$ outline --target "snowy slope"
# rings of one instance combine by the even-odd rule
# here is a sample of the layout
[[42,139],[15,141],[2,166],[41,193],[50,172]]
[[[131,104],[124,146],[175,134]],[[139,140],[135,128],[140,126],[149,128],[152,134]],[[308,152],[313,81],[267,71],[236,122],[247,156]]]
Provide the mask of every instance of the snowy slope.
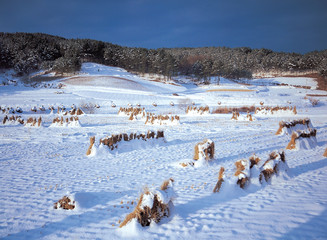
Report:
[[[178,86],[145,80],[122,69],[88,63],[83,65],[80,75],[62,81],[66,85],[64,89],[34,88],[18,85],[0,86],[0,106],[20,106],[24,112],[20,114],[23,118],[43,116],[42,127],[38,128],[1,124],[5,114],[0,113],[0,239],[123,239],[127,237],[134,239],[327,239],[327,158],[322,156],[327,146],[327,97],[320,97],[318,106],[313,107],[306,94],[327,94],[314,89],[302,89],[285,86],[241,86],[229,81],[222,81],[220,86],[197,87],[188,83]],[[307,150],[285,150],[288,171],[272,178],[270,183],[259,184],[257,179],[252,179],[248,187],[242,190],[236,185],[225,185],[220,193],[211,193],[217,182],[220,166],[226,168],[226,177],[232,178],[235,168],[234,163],[255,153],[265,162],[272,151],[285,149],[290,139],[289,135],[275,136],[281,120],[309,118],[317,131],[317,146]],[[145,186],[155,190],[165,179],[174,178],[174,190],[177,195],[173,201],[174,209],[170,217],[157,224],[153,223],[148,227],[142,228],[136,221],[121,229],[117,226],[134,209],[137,199]],[[218,100],[224,106],[260,105],[261,100],[265,106],[297,106],[298,115],[257,117],[255,121],[230,121],[231,114],[211,114],[200,116],[185,115],[186,105],[194,102],[196,106],[209,106],[211,110],[218,106]],[[91,157],[86,156],[90,137],[95,135],[97,147],[100,138],[117,133],[147,132],[147,130],[164,130],[165,141],[123,143],[117,150],[98,149],[97,154]],[[57,114],[49,111],[35,113],[30,110],[34,106],[65,105],[69,110],[71,105],[83,106],[87,103],[97,103],[101,107],[78,118],[82,127],[68,128],[57,128],[49,127]],[[127,117],[117,115],[119,107],[127,107],[129,104],[139,104],[149,112],[157,114],[176,114],[180,116],[180,125],[148,126],[141,120],[129,121]],[[192,161],[194,146],[205,138],[213,140],[215,144],[215,159],[200,167],[181,167],[179,163]],[[77,204],[74,210],[53,209],[53,204],[66,195],[74,199]],[[230,91],[232,88],[252,91]]]

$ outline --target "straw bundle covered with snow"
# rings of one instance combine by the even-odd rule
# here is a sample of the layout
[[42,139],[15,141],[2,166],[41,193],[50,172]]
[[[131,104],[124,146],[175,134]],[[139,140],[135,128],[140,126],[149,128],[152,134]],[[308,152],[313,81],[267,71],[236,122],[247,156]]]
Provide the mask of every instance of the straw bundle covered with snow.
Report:
[[250,179],[250,169],[251,163],[250,165],[250,160],[246,159],[242,159],[235,162],[236,170],[234,176],[238,177],[237,178],[237,183],[243,190],[248,183]]
[[254,121],[255,119],[250,112],[247,112],[247,115],[241,115],[238,111],[234,111],[232,112],[232,116],[231,120],[249,121]]
[[191,115],[203,115],[211,113],[209,111],[209,106],[202,107],[188,106],[186,110],[186,114]]
[[75,201],[70,199],[69,197],[65,196],[63,198],[58,201],[59,202],[54,203],[54,209],[56,209],[61,208],[67,210],[73,210],[75,207]]
[[168,116],[170,115],[156,115],[151,113],[147,113],[147,115],[145,123],[147,125],[179,125],[180,123],[180,118],[178,115],[172,116],[174,115]]
[[11,125],[24,124],[24,119],[21,118],[21,116],[17,116],[13,115],[9,117],[6,115],[3,120],[2,122],[4,125],[9,124]]
[[196,160],[205,160],[207,161],[214,158],[215,146],[213,141],[209,139],[205,139],[205,140],[196,144],[194,148],[194,155],[193,159]]
[[133,120],[142,119],[146,117],[146,113],[145,108],[134,107],[130,107],[126,108],[120,107],[119,112],[118,110],[118,115],[123,116],[129,116],[129,120]]
[[292,107],[293,106],[281,107],[278,106],[274,107],[259,107],[255,109],[255,114],[258,115],[264,115],[262,116],[269,115],[296,115],[297,113],[296,106]]
[[169,217],[171,212],[173,205],[172,201],[175,195],[173,188],[173,181],[172,177],[171,179],[164,181],[164,182],[159,189],[153,191],[145,190],[141,195],[137,205],[133,212],[127,215],[124,221],[120,224],[120,228],[124,227],[134,219],[136,219],[139,224],[143,227],[148,226],[153,222],[158,223],[164,218]]
[[286,148],[287,149],[292,150],[305,149],[309,149],[313,148],[317,146],[316,134],[317,130],[315,129],[309,129],[307,130],[302,130],[304,131],[298,130],[293,132],[291,136],[291,139]]
[[301,119],[290,121],[280,121],[279,124],[279,128],[276,133],[276,135],[282,135],[284,134],[291,135],[293,131],[302,130],[313,129],[310,119],[306,118],[305,119]]
[[[164,139],[164,132],[159,130],[156,132],[150,130],[146,133],[127,133],[113,134],[104,138],[100,139],[100,145],[99,147],[107,146],[109,150],[113,151],[113,150],[118,148],[120,142],[128,142],[140,140],[140,141],[145,142],[158,139]],[[95,141],[92,136],[92,138],[90,138],[90,145],[87,154],[92,156],[95,154],[96,150],[96,146],[94,145]]]
[[51,125],[49,126],[52,127],[81,127],[79,120],[79,119],[76,115],[76,117],[65,118],[61,116],[60,118],[58,117],[54,119],[53,120]]
[[219,172],[218,179],[218,180],[213,190],[214,193],[219,192],[222,184],[224,181],[224,177],[225,177],[224,173],[225,171],[224,167],[221,167]]
[[41,127],[42,125],[42,119],[40,116],[38,119],[31,117],[27,119],[25,126],[28,127]]
[[264,179],[267,183],[272,176],[272,175],[277,174],[279,173],[281,166],[282,165],[286,165],[285,155],[284,151],[280,152],[274,151],[269,156],[269,157],[261,167],[261,171],[259,176],[259,180],[262,184],[263,180]]

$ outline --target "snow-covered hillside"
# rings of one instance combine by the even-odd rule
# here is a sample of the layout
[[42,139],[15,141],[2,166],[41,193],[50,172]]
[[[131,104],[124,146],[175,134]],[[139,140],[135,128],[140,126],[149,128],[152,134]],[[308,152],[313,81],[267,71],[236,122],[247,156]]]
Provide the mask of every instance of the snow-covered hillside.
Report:
[[[7,239],[239,239],[327,239],[327,158],[323,156],[327,143],[327,96],[311,97],[306,94],[325,95],[327,93],[315,89],[316,83],[311,79],[281,78],[269,80],[294,85],[310,85],[313,89],[305,89],[288,86],[274,86],[240,85],[222,78],[220,85],[199,86],[185,83],[167,84],[139,77],[122,69],[85,62],[79,75],[55,81],[64,84],[64,88],[28,87],[18,83],[0,86],[0,121],[0,238]],[[174,179],[172,186],[175,194],[170,196],[174,205],[168,218],[163,218],[159,223],[151,222],[150,226],[143,227],[134,219],[124,227],[118,228],[126,216],[133,211],[142,192],[145,187],[162,197],[166,192],[157,190],[164,180]],[[286,150],[291,138],[290,134],[276,135],[280,121],[288,121],[309,118],[313,127],[317,130],[315,140],[305,149]],[[253,121],[231,120],[232,113],[211,114],[218,107],[243,107],[296,107],[297,115],[290,111],[277,111],[273,114],[253,114]],[[205,139],[213,140],[215,146],[214,159],[210,161],[201,160],[201,164],[193,159],[195,145]],[[266,162],[273,151],[285,151],[285,165],[267,181],[258,179],[261,170],[273,167],[277,160]],[[235,162],[242,159],[249,159],[254,153],[262,160],[253,168],[244,167],[241,175],[235,176]],[[117,148],[111,149],[99,142],[112,134],[126,133],[133,140],[117,142]],[[150,116],[167,116],[179,120],[179,124],[146,125],[146,113]],[[42,119],[41,127],[28,127],[13,120],[1,121],[7,116],[20,116],[26,122],[28,118]],[[139,107],[146,112],[129,121],[129,115],[117,115],[120,107],[128,108]],[[73,210],[55,209],[53,204],[66,195],[76,204]],[[209,106],[210,114],[186,114],[186,108],[191,105],[197,107]],[[150,130],[156,133],[163,131],[164,138],[149,138],[145,140],[135,138]],[[225,169],[220,192],[213,193],[221,167]],[[80,108],[84,113],[69,120],[72,107]],[[248,176],[248,181],[243,190],[237,183],[239,176]],[[92,155],[86,156],[93,135],[95,139]],[[53,124],[53,120],[58,117],[68,124]],[[68,121],[74,122],[73,127],[69,127]],[[20,108],[22,113],[12,113]],[[8,78],[8,73],[0,76]],[[247,116],[245,111],[240,116]]]

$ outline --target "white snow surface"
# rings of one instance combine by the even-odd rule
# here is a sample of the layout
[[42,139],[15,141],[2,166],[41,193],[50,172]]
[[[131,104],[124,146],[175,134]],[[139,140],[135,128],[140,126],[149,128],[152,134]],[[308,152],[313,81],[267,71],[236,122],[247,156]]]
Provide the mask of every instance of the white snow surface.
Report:
[[[42,116],[42,127],[29,128],[22,125],[2,125],[5,114],[0,114],[0,239],[222,239],[327,239],[327,158],[322,156],[327,146],[327,97],[319,97],[320,104],[313,107],[305,94],[327,94],[315,89],[304,89],[285,86],[241,86],[230,81],[221,81],[221,85],[199,87],[186,82],[178,86],[145,80],[122,69],[91,63],[83,64],[81,74],[77,77],[84,77],[83,81],[63,80],[65,86],[60,93],[55,89],[26,87],[22,84],[12,84],[0,86],[0,105],[22,109],[20,116],[25,119]],[[264,161],[272,151],[284,149],[290,140],[290,135],[275,135],[281,120],[289,121],[309,117],[313,127],[317,129],[316,146],[295,151],[285,150],[289,174],[273,176],[270,182],[261,185],[258,180],[259,170],[255,167],[251,169],[251,179],[246,189],[241,189],[234,182],[224,181],[220,193],[211,193],[216,184],[220,167],[224,166],[226,179],[231,179],[235,171],[234,163],[241,159],[247,159],[254,153]],[[170,217],[148,227],[143,228],[134,220],[120,230],[119,224],[135,207],[144,186],[156,187],[169,178],[173,178],[176,196],[173,200],[174,210]],[[211,111],[220,101],[222,106],[260,106],[260,100],[268,106],[288,106],[290,101],[297,108],[298,114],[286,116],[257,116],[255,122],[231,121],[231,114],[209,114],[201,116],[191,116],[184,114],[188,103],[194,102],[196,107],[209,105]],[[129,121],[127,116],[118,116],[119,107],[127,107],[129,103],[134,105],[138,103],[150,113],[180,115],[180,125],[146,126],[143,121]],[[100,108],[79,117],[80,127],[50,127],[54,118],[58,116],[55,111],[52,115],[47,107],[52,104],[56,110],[59,105],[81,107],[86,103],[99,104]],[[115,151],[108,151],[104,145],[98,146],[100,138],[118,133],[145,132],[149,130],[164,130],[165,142],[147,141],[124,142]],[[180,160],[192,162],[195,144],[209,138],[215,143],[215,159],[197,167],[179,167]],[[52,205],[64,196],[71,196],[76,202],[75,210],[54,209]],[[93,157],[85,156],[91,135],[97,138]],[[254,91],[206,91],[207,89],[246,89]],[[47,111],[33,113],[30,108],[44,105]],[[153,101],[157,103],[157,107],[152,106]],[[172,100],[176,106],[169,105]],[[112,102],[118,107],[113,109]]]

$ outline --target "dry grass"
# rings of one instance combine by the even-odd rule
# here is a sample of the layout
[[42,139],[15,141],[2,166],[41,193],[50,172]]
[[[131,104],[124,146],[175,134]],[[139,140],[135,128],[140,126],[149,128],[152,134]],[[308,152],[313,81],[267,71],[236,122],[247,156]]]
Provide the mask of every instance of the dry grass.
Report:
[[209,89],[211,90],[206,90],[206,92],[251,92],[256,90],[244,89]]
[[327,148],[326,148],[324,153],[323,156],[327,158]]
[[255,114],[259,113],[261,111],[270,112],[270,114],[273,114],[278,112],[279,111],[290,111],[294,113],[296,116],[297,112],[296,106],[293,107],[289,106],[285,107],[281,107],[277,106],[278,107],[257,107],[255,110]]

